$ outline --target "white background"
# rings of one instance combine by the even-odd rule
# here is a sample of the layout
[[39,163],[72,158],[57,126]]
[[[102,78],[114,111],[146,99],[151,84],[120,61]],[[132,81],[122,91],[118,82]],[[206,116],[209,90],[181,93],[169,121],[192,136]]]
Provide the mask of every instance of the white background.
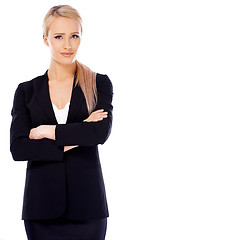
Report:
[[7,1],[1,4],[0,24],[1,68],[1,123],[0,198],[0,240],[26,240],[24,226],[21,217],[22,200],[25,178],[26,162],[14,162],[9,149],[9,133],[13,95],[18,84],[45,73],[50,64],[50,53],[48,47],[42,42],[42,20],[50,7],[60,4],[69,4],[79,11],[83,19],[83,35],[78,60],[97,72],[108,75],[114,86],[114,118],[112,132],[107,142],[99,147],[110,213],[106,240],[179,240],[203,240],[240,239],[240,176],[239,172],[240,116],[239,112],[240,100],[239,88],[240,42],[240,8],[239,1],[190,0],[142,1],[72,1]]

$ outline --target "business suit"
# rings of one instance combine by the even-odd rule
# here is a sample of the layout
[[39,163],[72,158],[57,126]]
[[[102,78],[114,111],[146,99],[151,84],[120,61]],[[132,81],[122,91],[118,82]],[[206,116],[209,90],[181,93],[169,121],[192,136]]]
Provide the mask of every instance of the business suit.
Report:
[[[94,110],[103,109],[108,112],[108,117],[98,122],[83,122],[89,115],[87,109],[85,98],[80,86],[74,87],[75,83],[75,77],[73,84],[68,116],[66,124],[58,124],[51,103],[48,86],[48,78],[47,71],[43,74],[33,79],[19,84],[15,92],[12,110],[12,119],[10,131],[10,150],[15,161],[23,161],[28,160],[26,172],[26,180],[22,213],[22,219],[26,220],[31,219],[47,219],[56,218],[62,215],[69,219],[84,220],[105,218],[109,216],[104,183],[103,179],[98,151],[98,144],[103,144],[108,138],[111,131],[112,123],[112,103],[113,91],[112,84],[107,75],[97,73],[96,81],[98,94],[98,103]],[[44,138],[35,140],[28,137],[30,129],[40,125],[56,125],[55,134],[56,140]],[[70,145],[78,145],[80,146],[64,152],[63,147]]]

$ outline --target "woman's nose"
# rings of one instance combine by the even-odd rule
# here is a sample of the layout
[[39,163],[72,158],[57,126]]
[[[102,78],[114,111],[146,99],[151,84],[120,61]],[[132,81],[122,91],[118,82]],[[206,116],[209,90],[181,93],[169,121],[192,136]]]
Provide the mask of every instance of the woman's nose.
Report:
[[70,49],[71,47],[71,45],[69,40],[65,40],[65,44],[64,48],[66,49]]

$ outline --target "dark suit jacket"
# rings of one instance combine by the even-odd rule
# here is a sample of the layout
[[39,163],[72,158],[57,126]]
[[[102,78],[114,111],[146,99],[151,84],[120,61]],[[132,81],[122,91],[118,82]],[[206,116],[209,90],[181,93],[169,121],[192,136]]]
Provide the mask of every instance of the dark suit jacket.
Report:
[[[96,81],[98,93],[98,103],[94,110],[103,109],[108,112],[108,117],[98,122],[83,122],[89,115],[87,109],[85,98],[80,86],[73,88],[70,103],[68,116],[66,124],[58,124],[54,114],[49,94],[47,69],[44,75],[41,75],[29,81],[23,82],[19,84],[15,92],[11,114],[12,114],[12,119],[10,131],[10,149],[12,156],[15,161],[28,161],[26,172],[26,180],[24,194],[22,214],[22,219],[46,219],[58,217],[63,214],[70,219],[77,219],[82,220],[103,218],[109,216],[104,184],[98,151],[98,144],[103,144],[108,138],[111,131],[112,121],[112,104],[113,90],[111,81],[107,75],[97,73],[97,77]],[[40,125],[56,125],[55,135],[57,140],[52,140],[45,138],[39,140],[29,139],[29,135],[30,129]],[[68,145],[78,145],[80,146],[63,153],[63,148]]]

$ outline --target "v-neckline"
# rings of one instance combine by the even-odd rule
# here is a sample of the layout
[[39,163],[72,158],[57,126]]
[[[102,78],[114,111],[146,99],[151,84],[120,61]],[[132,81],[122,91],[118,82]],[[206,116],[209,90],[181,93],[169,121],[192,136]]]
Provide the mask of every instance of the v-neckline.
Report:
[[[45,116],[46,118],[46,122],[49,122],[49,124],[57,124],[57,120],[55,115],[54,108],[51,102],[49,91],[48,82],[48,76],[47,74],[48,70],[46,70],[44,74],[38,78],[36,78],[33,82],[33,86],[36,97],[44,112],[45,113],[43,117]],[[79,84],[76,85],[76,81],[77,75],[75,71],[75,76],[73,86],[68,112],[67,122],[66,123],[74,122],[75,118],[78,117],[78,119],[86,118],[86,117],[90,115],[88,114],[86,102],[84,94]]]
[[70,103],[70,101],[66,103],[64,107],[59,109],[56,105],[52,103],[52,104],[56,109],[60,111],[60,110],[64,110]]

